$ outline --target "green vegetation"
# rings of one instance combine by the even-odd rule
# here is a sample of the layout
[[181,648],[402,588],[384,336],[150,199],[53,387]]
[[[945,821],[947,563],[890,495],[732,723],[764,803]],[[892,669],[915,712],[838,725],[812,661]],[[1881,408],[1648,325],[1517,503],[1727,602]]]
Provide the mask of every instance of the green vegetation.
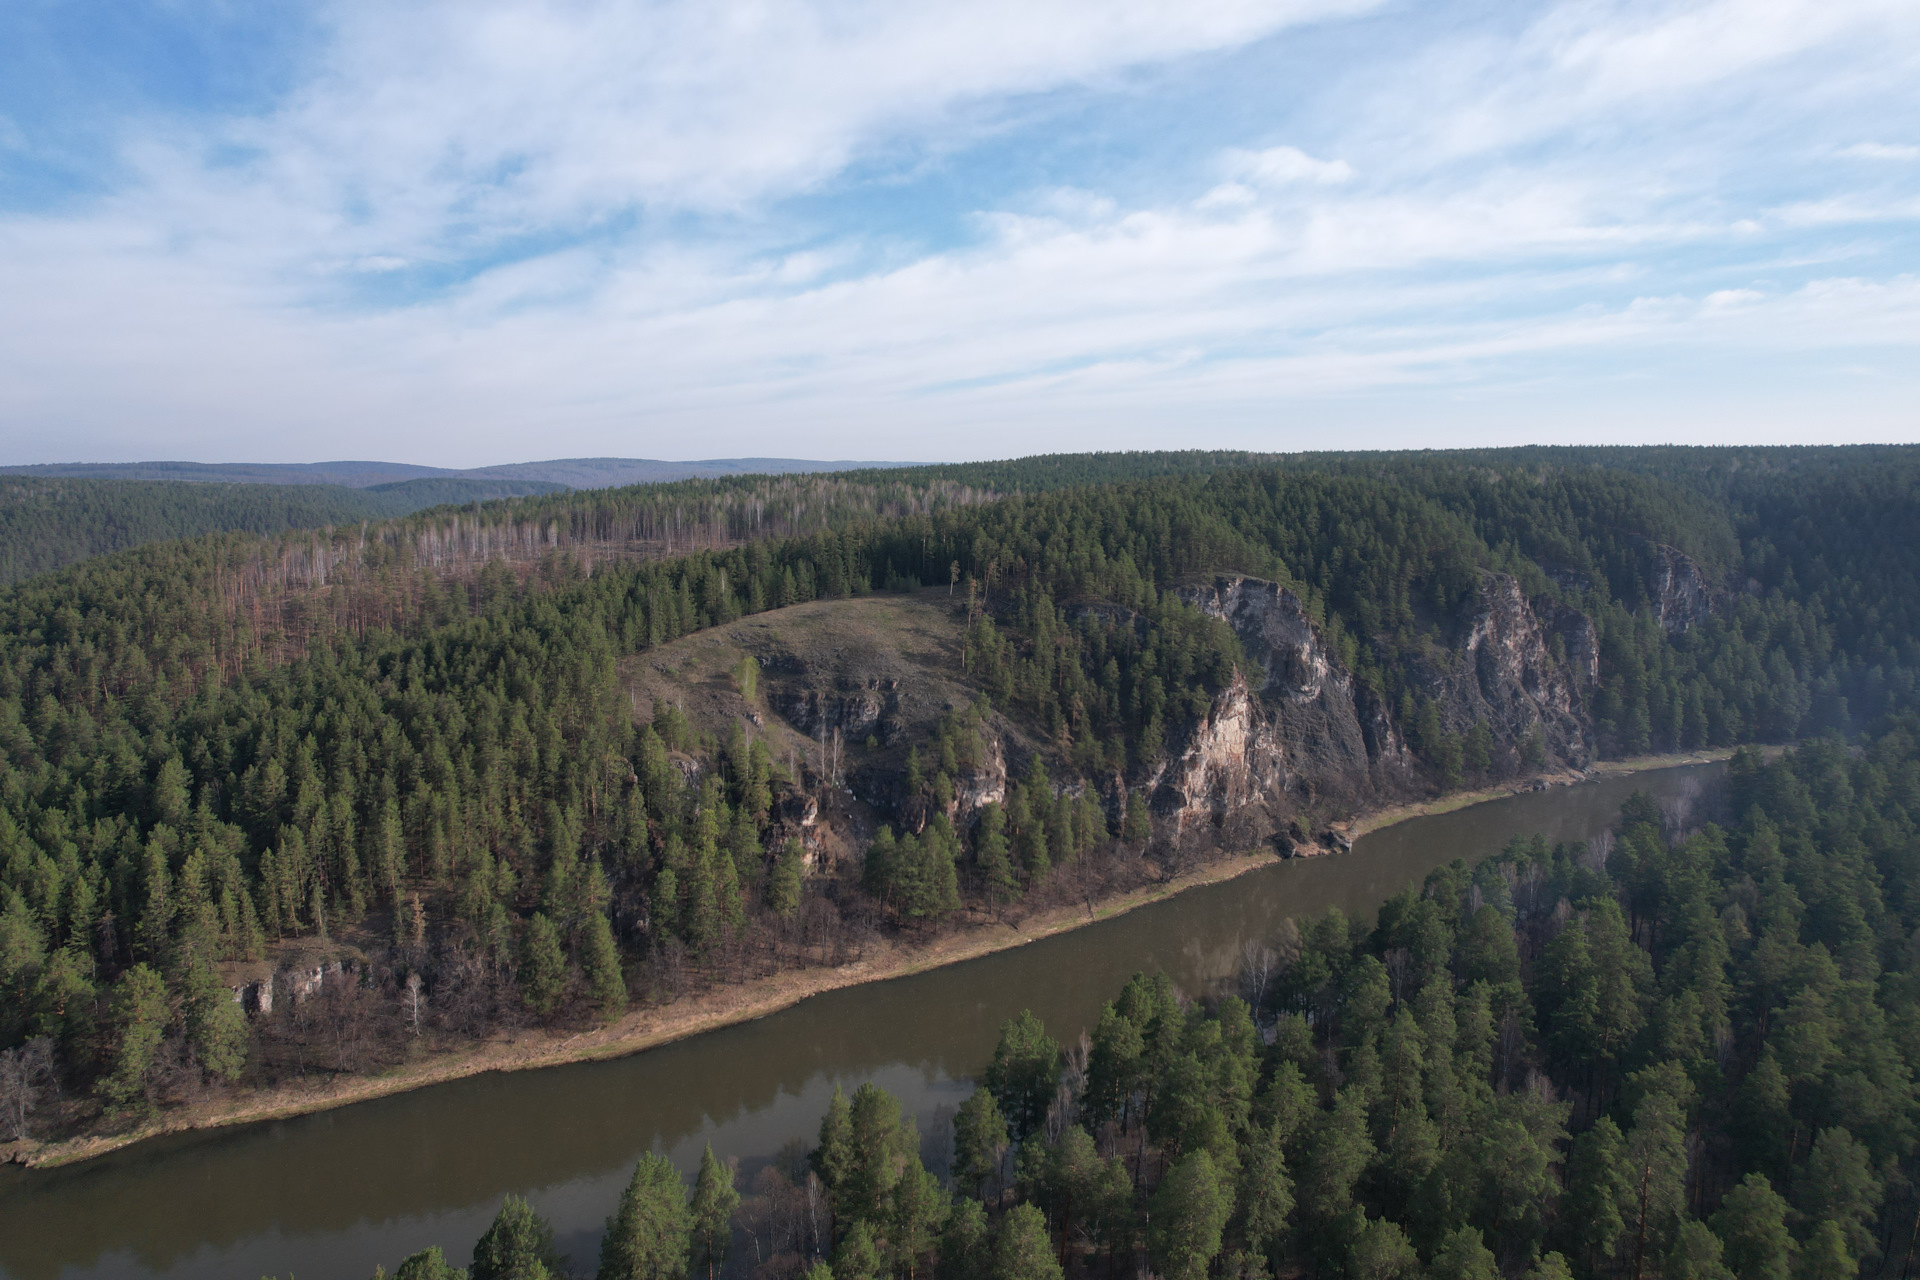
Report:
[[[1733,761],[1729,828],[1631,797],[1609,839],[1573,846],[1521,838],[1476,868],[1457,861],[1385,902],[1370,927],[1333,912],[1277,931],[1278,955],[1244,973],[1238,993],[1190,1001],[1161,976],[1135,975],[1080,1046],[1064,1052],[1030,1013],[1008,1021],[980,1087],[955,1116],[949,1185],[928,1172],[914,1120],[873,1083],[833,1097],[806,1165],[777,1161],[757,1179],[754,1248],[773,1274],[850,1276],[1027,1277],[1136,1273],[1142,1259],[1161,1277],[1337,1276],[1431,1280],[1852,1277],[1903,1273],[1914,1253],[1920,994],[1920,719],[1907,718],[1857,752],[1823,739],[1769,763],[1744,750]],[[680,1177],[648,1155],[628,1192],[603,1247],[602,1275],[675,1275],[717,1256],[732,1174],[707,1151],[690,1210]],[[648,1271],[624,1261],[641,1212],[656,1215],[667,1256]],[[832,1223],[818,1232],[770,1207],[824,1196]],[[496,1224],[481,1243],[511,1234],[532,1257],[538,1232]]]
[[0,586],[87,559],[150,543],[222,531],[268,534],[330,526],[356,526],[436,506],[551,492],[561,486],[517,481],[431,478],[388,483],[360,489],[331,484],[265,484],[119,479],[47,478],[0,474]]
[[[540,498],[274,540],[234,533],[140,547],[16,584],[0,594],[0,1049],[54,1064],[61,1102],[41,1082],[15,1110],[24,1128],[134,1116],[214,1082],[268,1083],[312,1070],[362,1071],[517,1023],[581,1024],[775,966],[845,962],[880,928],[930,930],[967,911],[1003,912],[1038,893],[1095,893],[1114,868],[1138,868],[1153,831],[1141,789],[1247,661],[1232,630],[1181,602],[1177,588],[1222,571],[1250,573],[1288,585],[1364,695],[1399,727],[1432,787],[1492,782],[1547,763],[1541,741],[1505,741],[1443,699],[1433,674],[1493,573],[1512,575],[1537,615],[1590,617],[1599,673],[1580,710],[1607,756],[1859,731],[1913,704],[1920,556],[1911,450],[1658,455],[1611,452],[1296,458],[1252,468],[1221,455],[1109,455],[1002,466],[775,479],[743,478]],[[635,707],[619,663],[704,629],[798,603],[925,587],[962,615],[959,659],[974,696],[905,750],[904,777],[856,876],[808,875],[783,803],[830,790],[830,771],[770,750],[765,734],[703,732],[668,701]],[[947,806],[1003,731],[1032,744],[1001,800],[959,823]],[[317,975],[261,1017],[238,1021],[225,984],[262,961]],[[1481,958],[1494,1026],[1518,1005],[1505,953],[1492,936]],[[753,699],[767,676],[743,664],[733,688]],[[1017,1137],[1036,1117],[1003,1108]],[[644,559],[694,541],[720,548]]]

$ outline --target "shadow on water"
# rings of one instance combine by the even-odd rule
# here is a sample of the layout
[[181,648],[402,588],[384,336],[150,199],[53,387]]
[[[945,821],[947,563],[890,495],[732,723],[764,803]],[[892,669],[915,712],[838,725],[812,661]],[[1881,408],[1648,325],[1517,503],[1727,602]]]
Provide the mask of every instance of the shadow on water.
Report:
[[153,1141],[72,1168],[40,1172],[0,1169],[0,1272],[20,1280],[292,1273],[304,1280],[361,1280],[415,1250],[437,1242],[461,1262],[506,1193],[525,1194],[555,1225],[560,1246],[590,1273],[603,1223],[641,1152],[663,1150],[690,1176],[705,1142],[740,1160],[745,1181],[790,1139],[811,1137],[833,1086],[876,1080],[927,1122],[965,1097],[1007,1017],[1031,1007],[1063,1043],[1076,1037],[1135,970],[1163,969],[1194,992],[1233,974],[1245,940],[1266,940],[1280,920],[1337,906],[1356,916],[1453,858],[1481,859],[1518,834],[1581,841],[1607,826],[1630,791],[1644,789],[1673,804],[1722,777],[1723,765],[1696,765],[1512,797],[1368,834],[1349,855],[1282,863],[1068,934],[920,975],[823,994],[777,1015],[613,1061],[467,1079],[307,1117]]

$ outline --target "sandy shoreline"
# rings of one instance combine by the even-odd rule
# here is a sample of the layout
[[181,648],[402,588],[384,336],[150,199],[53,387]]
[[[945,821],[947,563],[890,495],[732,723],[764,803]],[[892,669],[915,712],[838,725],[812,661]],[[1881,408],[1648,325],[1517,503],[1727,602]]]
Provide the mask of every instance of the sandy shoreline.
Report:
[[[129,1131],[45,1143],[23,1142],[0,1146],[0,1160],[47,1168],[83,1161],[157,1136],[297,1116],[488,1072],[525,1070],[628,1055],[659,1045],[777,1013],[820,993],[904,976],[1009,949],[1132,911],[1198,886],[1223,882],[1277,861],[1265,850],[1220,858],[1166,883],[1142,887],[1099,903],[1090,911],[1083,903],[1058,907],[1023,918],[1018,925],[976,923],[924,945],[881,940],[864,960],[843,967],[802,970],[710,990],[680,1005],[635,1010],[607,1026],[562,1037],[538,1028],[399,1066],[377,1076],[334,1079],[307,1087],[289,1085],[187,1106]],[[1534,789],[1530,783],[1457,793],[1433,801],[1385,808],[1358,817],[1340,827],[1354,838],[1409,819],[1446,813]],[[1731,749],[1603,762],[1586,772],[1587,779],[1728,759]],[[1552,785],[1581,781],[1582,775],[1563,774],[1542,779]]]

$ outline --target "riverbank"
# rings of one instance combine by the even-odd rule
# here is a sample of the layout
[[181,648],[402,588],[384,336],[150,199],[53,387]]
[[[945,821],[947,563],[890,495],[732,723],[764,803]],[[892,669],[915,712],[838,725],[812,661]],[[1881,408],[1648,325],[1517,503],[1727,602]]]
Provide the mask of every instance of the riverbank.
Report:
[[[881,942],[860,962],[839,968],[796,971],[733,986],[721,986],[675,1005],[639,1009],[608,1026],[566,1036],[538,1029],[425,1058],[370,1077],[351,1077],[303,1087],[287,1086],[216,1099],[171,1111],[136,1130],[0,1149],[0,1157],[40,1168],[75,1163],[157,1136],[292,1117],[493,1071],[514,1071],[622,1056],[779,1012],[821,993],[905,976],[1003,951],[1127,913],[1202,885],[1217,884],[1274,863],[1273,854],[1263,851],[1220,858],[1165,883],[1144,886],[1093,905],[1072,904],[1034,913],[1015,925],[975,923],[928,943]],[[1583,774],[1563,774],[1369,813],[1342,828],[1355,837],[1410,819],[1454,811],[1520,793],[1594,778],[1725,759],[1727,751],[1615,761]]]

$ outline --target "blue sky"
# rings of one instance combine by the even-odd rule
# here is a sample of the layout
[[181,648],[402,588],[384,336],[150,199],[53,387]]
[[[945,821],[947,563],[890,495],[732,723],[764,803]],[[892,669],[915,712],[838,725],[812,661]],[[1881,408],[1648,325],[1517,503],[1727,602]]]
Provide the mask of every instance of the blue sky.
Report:
[[1920,423],[1920,10],[1911,0],[1736,0],[1418,4],[1345,0],[867,2],[373,0],[265,5],[237,0],[16,0],[0,9],[0,461],[381,458],[459,466],[553,456],[969,458],[1074,449],[1206,446],[1288,449],[1550,442],[1914,440]]

